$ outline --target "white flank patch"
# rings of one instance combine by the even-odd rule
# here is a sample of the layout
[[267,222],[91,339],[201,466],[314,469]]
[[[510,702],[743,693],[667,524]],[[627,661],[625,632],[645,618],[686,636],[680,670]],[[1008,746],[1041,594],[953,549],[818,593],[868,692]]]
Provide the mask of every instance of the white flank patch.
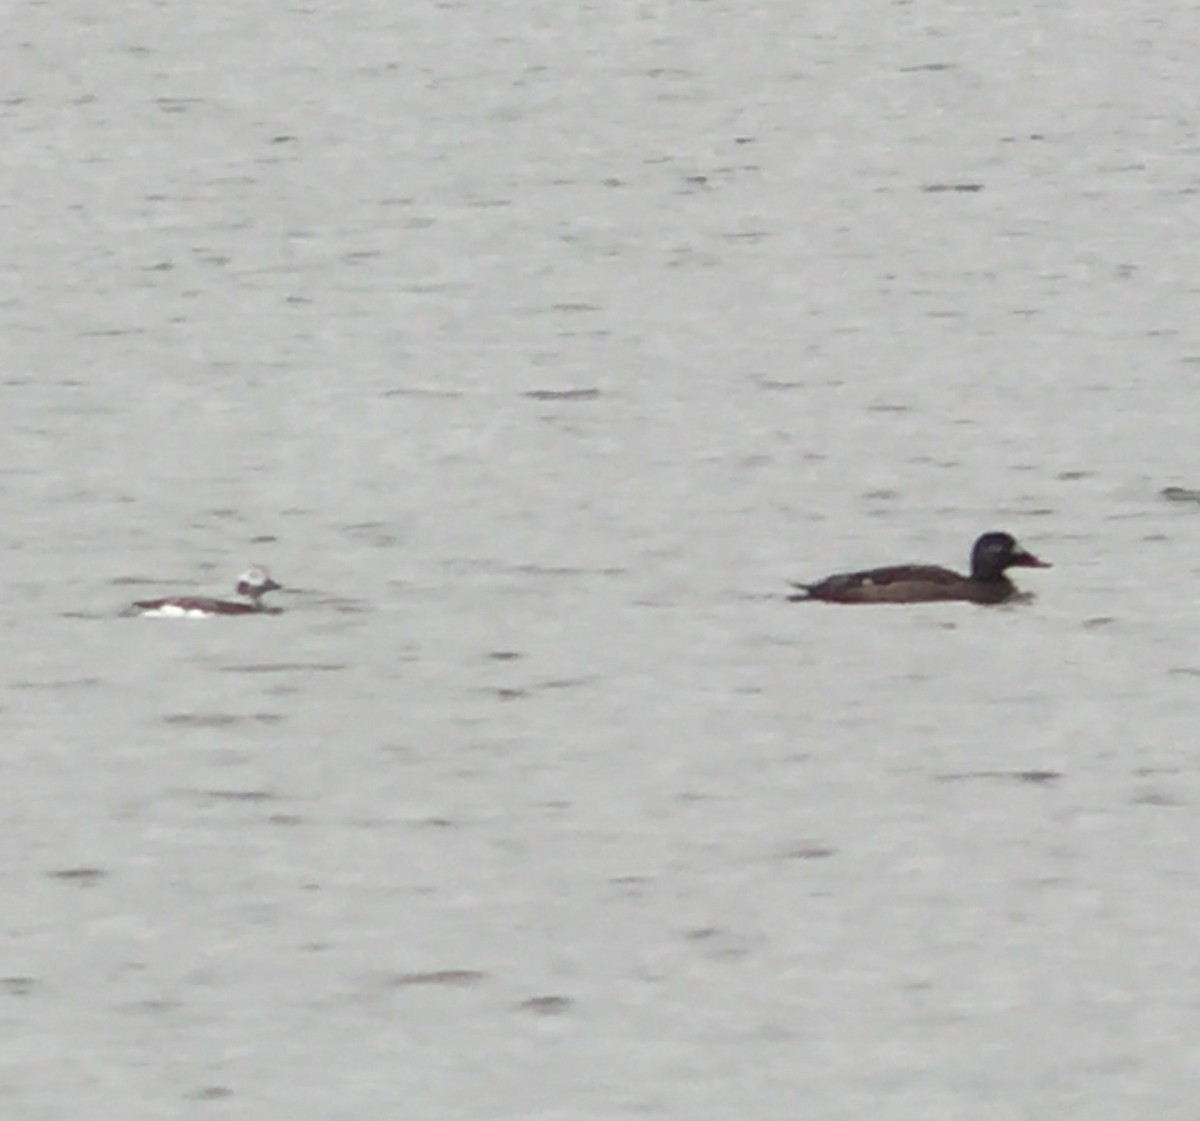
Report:
[[194,619],[211,618],[214,613],[201,610],[184,608],[176,605],[164,605],[158,608],[143,612],[141,617],[148,618],[190,618]]

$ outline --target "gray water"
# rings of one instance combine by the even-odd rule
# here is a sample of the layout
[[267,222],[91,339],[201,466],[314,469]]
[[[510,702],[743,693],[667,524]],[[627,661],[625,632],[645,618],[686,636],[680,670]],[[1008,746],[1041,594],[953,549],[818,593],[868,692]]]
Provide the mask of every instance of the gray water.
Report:
[[[1200,968],[1195,594],[1200,507],[1160,491],[1195,485],[1200,329],[1196,326],[1200,35],[1191,8],[1117,4],[630,3],[13,4],[0,53],[3,589],[0,1112],[6,1118],[506,1119],[1194,1119]],[[1019,575],[1032,604],[856,609],[785,604],[787,580],[911,558],[962,567],[972,538],[1006,528],[1056,567]],[[175,591],[219,593],[253,560],[286,584],[281,617],[197,622],[120,619],[128,600]]]

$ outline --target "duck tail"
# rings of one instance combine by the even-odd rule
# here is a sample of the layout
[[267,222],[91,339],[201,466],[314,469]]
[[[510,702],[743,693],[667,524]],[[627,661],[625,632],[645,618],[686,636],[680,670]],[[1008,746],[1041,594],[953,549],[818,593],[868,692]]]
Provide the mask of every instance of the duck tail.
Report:
[[787,596],[787,602],[810,602],[815,599],[811,592],[816,585],[809,585],[796,582],[791,582],[791,586],[797,590]]

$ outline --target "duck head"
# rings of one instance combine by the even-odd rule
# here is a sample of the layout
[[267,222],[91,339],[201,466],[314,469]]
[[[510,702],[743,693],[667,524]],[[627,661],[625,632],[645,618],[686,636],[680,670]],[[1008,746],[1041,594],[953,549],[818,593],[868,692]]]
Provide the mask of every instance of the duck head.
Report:
[[1042,561],[1022,547],[1013,536],[1004,532],[988,532],[979,537],[973,548],[971,558],[971,574],[973,579],[989,582],[1000,580],[1005,570],[1011,567],[1026,567],[1045,568],[1052,567],[1049,563]]
[[236,588],[238,594],[256,601],[267,592],[280,589],[281,585],[272,578],[266,568],[259,566],[254,566],[247,570],[239,577]]

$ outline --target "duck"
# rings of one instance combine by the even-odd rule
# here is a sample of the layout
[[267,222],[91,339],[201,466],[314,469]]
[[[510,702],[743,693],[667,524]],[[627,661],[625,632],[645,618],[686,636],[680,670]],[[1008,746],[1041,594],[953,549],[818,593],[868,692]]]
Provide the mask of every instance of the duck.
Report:
[[992,531],[983,534],[975,542],[971,552],[970,576],[965,576],[940,566],[909,564],[832,575],[815,583],[792,583],[798,591],[788,596],[789,602],[822,602],[852,604],[900,604],[945,601],[963,601],[986,605],[1002,603],[1017,595],[1017,588],[1005,574],[1007,569],[1015,567],[1048,568],[1052,566],[1022,547],[1010,533]]
[[267,592],[280,590],[282,586],[273,579],[265,567],[253,566],[241,574],[237,581],[235,591],[245,599],[238,601],[196,596],[173,596],[135,602],[125,610],[124,615],[161,618],[203,618],[219,616],[241,616],[261,614],[280,614],[282,609],[267,607],[261,600]]

